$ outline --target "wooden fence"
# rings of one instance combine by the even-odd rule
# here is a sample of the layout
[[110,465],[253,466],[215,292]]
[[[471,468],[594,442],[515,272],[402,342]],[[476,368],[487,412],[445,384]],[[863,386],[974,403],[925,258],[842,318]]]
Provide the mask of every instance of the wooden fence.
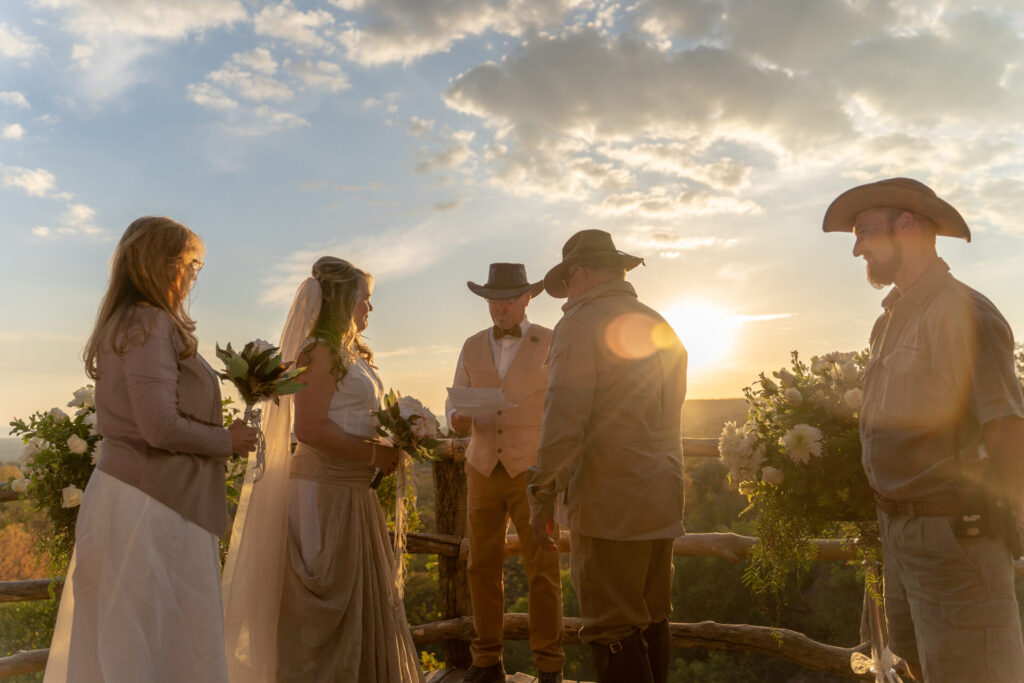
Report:
[[[413,640],[418,645],[441,643],[446,666],[461,669],[470,663],[468,643],[473,634],[471,611],[466,574],[468,547],[466,535],[466,485],[463,467],[467,439],[452,439],[445,458],[432,464],[437,533],[409,533],[407,552],[438,556],[439,586],[443,616],[442,620],[412,627]],[[773,627],[723,624],[707,621],[698,623],[671,623],[672,647],[751,651],[792,661],[808,669],[870,680],[874,675],[851,669],[851,658],[857,653],[866,653],[866,643],[851,649],[817,642],[798,632]],[[728,533],[693,533],[674,539],[673,555],[715,557],[734,562],[742,561],[756,542],[755,538]],[[50,599],[51,591],[59,596],[64,578],[0,582],[0,603]],[[0,679],[44,670],[49,650],[41,649],[0,657]],[[820,561],[840,561],[851,559],[852,555],[839,540],[815,540]],[[685,457],[717,457],[717,439],[683,439]],[[512,640],[528,639],[527,614],[509,613],[504,618],[505,639]],[[579,619],[564,618],[565,642],[578,643]],[[505,556],[513,556],[522,552],[518,538],[512,534],[506,541]],[[16,500],[20,497],[4,485],[0,489],[0,502]],[[568,552],[569,534],[563,530],[559,539],[559,552]],[[1024,563],[1017,563],[1017,574],[1024,577]]]

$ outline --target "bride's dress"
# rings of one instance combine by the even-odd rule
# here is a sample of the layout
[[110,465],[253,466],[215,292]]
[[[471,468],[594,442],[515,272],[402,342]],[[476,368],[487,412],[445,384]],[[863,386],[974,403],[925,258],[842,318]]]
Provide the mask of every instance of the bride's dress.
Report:
[[[225,627],[229,677],[235,683],[268,683],[279,680],[405,683],[423,681],[401,599],[395,588],[395,567],[383,514],[374,491],[369,488],[373,467],[319,453],[302,443],[291,456],[291,395],[266,407],[263,428],[267,438],[266,472],[254,485],[251,464],[240,499],[223,579]],[[371,410],[378,409],[383,386],[375,370],[361,359],[351,364],[331,403],[328,416],[347,432],[369,438],[374,436]],[[319,307],[320,291],[309,279],[298,292],[280,341],[284,360],[294,360],[305,342],[304,333]]]
[[[404,605],[395,585],[395,565],[385,519],[375,492],[369,488],[374,466],[318,452],[306,444],[298,444],[290,467],[287,553],[278,630],[279,678],[286,681],[357,681],[366,683],[419,681],[421,677],[417,657],[404,612]],[[370,439],[375,436],[373,413],[380,405],[383,388],[376,370],[361,358],[350,365],[331,402],[328,417],[348,433]]]

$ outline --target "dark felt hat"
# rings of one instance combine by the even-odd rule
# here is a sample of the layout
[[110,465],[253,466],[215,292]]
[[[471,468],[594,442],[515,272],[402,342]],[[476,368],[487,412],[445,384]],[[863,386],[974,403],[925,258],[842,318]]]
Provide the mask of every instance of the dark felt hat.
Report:
[[971,237],[970,230],[960,213],[952,206],[937,196],[933,190],[919,181],[907,178],[897,177],[855,187],[839,195],[829,206],[823,220],[823,228],[825,232],[842,231],[851,232],[857,214],[867,209],[887,207],[907,210],[930,219],[938,226],[938,235],[962,238],[970,243]]
[[564,245],[562,251],[562,261],[551,269],[546,275],[543,282],[546,291],[555,298],[564,298],[569,294],[564,280],[566,270],[586,257],[596,255],[610,255],[618,258],[623,269],[629,271],[644,262],[642,258],[617,250],[609,233],[601,230],[589,229],[575,233]]
[[472,292],[484,298],[498,300],[516,298],[529,291],[531,298],[538,296],[544,289],[544,282],[530,283],[527,279],[525,265],[516,263],[491,263],[489,269],[488,281],[483,286],[468,280],[467,285]]

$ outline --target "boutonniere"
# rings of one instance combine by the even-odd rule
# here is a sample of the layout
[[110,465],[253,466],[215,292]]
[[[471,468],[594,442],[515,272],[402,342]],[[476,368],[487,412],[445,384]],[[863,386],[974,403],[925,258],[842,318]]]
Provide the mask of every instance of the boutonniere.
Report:
[[535,336],[531,336],[530,338],[531,342],[539,342],[539,337]]

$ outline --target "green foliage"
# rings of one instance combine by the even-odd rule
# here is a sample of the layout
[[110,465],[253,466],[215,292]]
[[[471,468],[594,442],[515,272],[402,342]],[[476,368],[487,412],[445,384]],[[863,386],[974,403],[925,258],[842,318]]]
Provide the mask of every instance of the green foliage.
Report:
[[376,414],[378,424],[376,428],[378,435],[389,441],[395,447],[401,449],[416,460],[423,461],[440,458],[441,441],[437,439],[439,427],[437,418],[419,400],[409,396],[402,396],[391,389],[383,396],[383,406]]
[[727,422],[720,439],[721,458],[730,469],[730,478],[749,499],[746,511],[754,515],[754,531],[759,540],[752,550],[750,564],[744,572],[741,582],[762,598],[783,599],[788,575],[807,573],[817,555],[810,538],[842,538],[853,544],[861,559],[878,557],[874,497],[861,466],[858,421],[863,373],[869,353],[835,353],[813,358],[810,367],[793,351],[791,368],[772,373],[777,382],[762,373],[756,386],[743,389],[748,405],[747,421],[742,427]]

